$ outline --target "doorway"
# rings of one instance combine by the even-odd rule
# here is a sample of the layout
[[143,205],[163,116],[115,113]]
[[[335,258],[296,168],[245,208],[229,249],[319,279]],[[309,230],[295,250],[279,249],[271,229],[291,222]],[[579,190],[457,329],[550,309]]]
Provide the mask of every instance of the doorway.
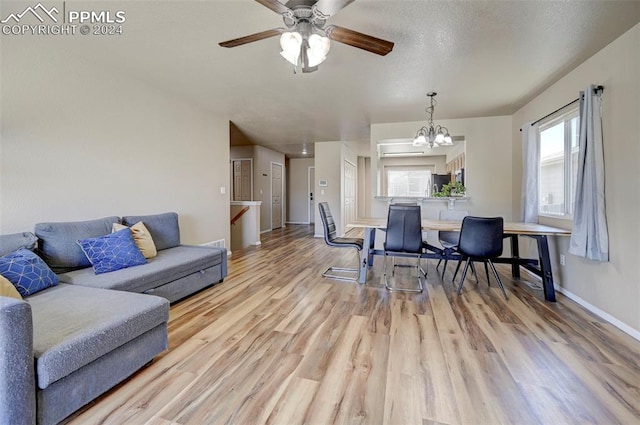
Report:
[[355,221],[357,216],[357,206],[356,202],[357,196],[356,192],[357,182],[357,172],[356,165],[350,162],[345,160],[344,165],[344,217],[343,224],[345,225]]
[[271,165],[271,207],[271,228],[274,230],[283,227],[282,206],[283,182],[283,166],[284,165],[272,162]]

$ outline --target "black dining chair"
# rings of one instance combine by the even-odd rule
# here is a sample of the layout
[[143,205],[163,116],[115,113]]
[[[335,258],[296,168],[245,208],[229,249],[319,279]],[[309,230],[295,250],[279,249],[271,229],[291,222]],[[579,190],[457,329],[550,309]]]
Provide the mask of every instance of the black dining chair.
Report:
[[[438,237],[439,241],[444,250],[447,255],[456,251],[459,240],[460,232],[456,231],[438,231]],[[460,220],[469,215],[467,211],[459,210],[441,210],[439,213],[439,220]],[[444,278],[449,259],[445,257],[444,262],[444,266],[442,272],[442,278]],[[439,260],[436,266],[436,270],[441,265],[442,260]],[[456,273],[457,275],[458,268],[457,267]]]
[[508,298],[505,288],[497,272],[492,260],[501,256],[503,249],[503,237],[504,221],[502,217],[478,217],[468,216],[463,219],[457,251],[466,261],[462,274],[458,289],[458,294],[461,293],[468,269],[473,261],[481,261],[489,264],[498,283],[506,299]]
[[[358,254],[358,268],[348,268],[331,266],[322,273],[322,277],[351,281],[358,281],[360,269],[360,254],[363,248],[364,242],[364,238],[355,238],[337,237],[335,221],[332,215],[331,211],[327,202],[321,202],[318,204],[321,219],[324,230],[324,239],[327,245],[340,248],[349,248],[356,249]],[[356,277],[348,275],[335,274],[335,272],[340,273],[355,273]]]
[[[423,250],[423,246],[421,222],[421,209],[419,205],[395,205],[393,204],[389,206],[385,240],[383,245],[384,251],[384,262],[383,273],[386,288],[391,291],[420,292],[423,291],[420,262]],[[400,257],[416,257],[416,271],[418,282],[418,288],[412,288],[404,289],[390,286],[387,277],[387,256]],[[394,262],[393,267],[393,272],[395,275],[395,267],[402,267]]]

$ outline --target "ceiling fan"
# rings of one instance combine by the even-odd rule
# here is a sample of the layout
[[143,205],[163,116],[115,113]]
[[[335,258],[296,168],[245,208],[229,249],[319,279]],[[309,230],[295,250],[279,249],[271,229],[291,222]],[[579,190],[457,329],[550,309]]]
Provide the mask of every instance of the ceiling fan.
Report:
[[220,46],[229,48],[238,46],[280,35],[280,42],[282,49],[281,55],[295,67],[293,72],[300,65],[304,73],[313,72],[325,59],[330,47],[330,40],[353,46],[380,55],[385,55],[392,51],[394,43],[352,30],[334,25],[325,26],[326,20],[351,3],[356,0],[289,0],[285,5],[277,0],[254,0],[282,16],[286,28],[277,28],[230,40],[219,43]]

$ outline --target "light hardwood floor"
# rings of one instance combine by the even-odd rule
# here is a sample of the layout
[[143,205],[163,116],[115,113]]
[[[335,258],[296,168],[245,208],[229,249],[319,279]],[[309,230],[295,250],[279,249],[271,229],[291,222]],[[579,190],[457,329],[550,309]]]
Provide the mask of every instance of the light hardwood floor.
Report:
[[430,260],[425,290],[422,294],[387,293],[381,280],[381,260],[375,265],[370,284],[364,285],[321,278],[321,273],[328,265],[356,263],[355,251],[327,247],[321,239],[313,239],[310,226],[292,226],[263,235],[262,247],[234,252],[229,264],[229,275],[224,282],[172,306],[169,327],[170,349],[139,373],[70,419],[69,424],[286,424],[422,424],[640,424],[640,343],[559,294],[557,303],[544,302],[542,294],[511,278],[507,266],[497,266],[511,298],[506,302],[494,281],[489,289],[483,272],[477,287],[470,277],[460,297],[451,286],[452,264],[442,281]]

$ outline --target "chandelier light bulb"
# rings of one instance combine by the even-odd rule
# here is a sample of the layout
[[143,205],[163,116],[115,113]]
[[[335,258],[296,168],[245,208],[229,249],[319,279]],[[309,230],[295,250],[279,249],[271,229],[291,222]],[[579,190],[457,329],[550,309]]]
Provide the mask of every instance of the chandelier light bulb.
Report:
[[414,140],[413,145],[416,146],[423,146],[427,144],[427,140],[424,134],[418,134]]

